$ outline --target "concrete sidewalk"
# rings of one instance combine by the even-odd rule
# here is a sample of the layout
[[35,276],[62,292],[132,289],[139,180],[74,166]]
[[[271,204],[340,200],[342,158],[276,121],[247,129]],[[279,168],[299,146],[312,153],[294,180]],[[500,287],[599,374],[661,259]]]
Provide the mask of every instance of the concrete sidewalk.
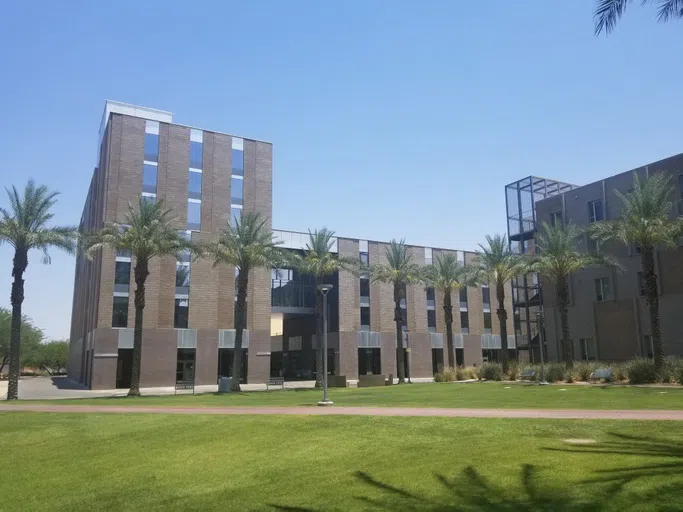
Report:
[[683,410],[581,410],[559,409],[502,409],[434,408],[358,407],[247,407],[152,407],[130,406],[50,405],[19,403],[15,405],[0,404],[0,412],[92,413],[100,414],[104,413],[129,414],[137,413],[152,414],[252,415],[337,415],[411,417],[490,418],[562,419],[657,420],[683,421]]

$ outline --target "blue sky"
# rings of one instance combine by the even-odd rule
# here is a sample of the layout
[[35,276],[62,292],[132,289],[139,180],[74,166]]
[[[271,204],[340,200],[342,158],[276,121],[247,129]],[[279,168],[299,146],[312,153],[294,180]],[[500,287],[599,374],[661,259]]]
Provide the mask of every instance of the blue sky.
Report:
[[[322,1],[271,1],[131,2],[13,2],[4,6],[0,27],[0,185],[23,185],[29,176],[62,193],[54,221],[77,225],[95,160],[97,132],[105,98],[173,111],[176,122],[274,142],[274,227],[297,230],[327,226],[341,235],[373,239],[405,238],[410,243],[472,250],[485,234],[505,231],[504,185],[531,174],[582,184],[680,152],[683,127],[679,110],[683,69],[680,65],[681,24],[655,24],[655,10],[633,4],[612,37],[594,38],[592,28],[593,1],[497,0],[488,2],[368,0]],[[69,335],[74,259],[54,252],[52,266],[43,266],[34,254],[27,272],[25,312],[53,338]],[[8,306],[12,251],[0,246],[0,306]]]

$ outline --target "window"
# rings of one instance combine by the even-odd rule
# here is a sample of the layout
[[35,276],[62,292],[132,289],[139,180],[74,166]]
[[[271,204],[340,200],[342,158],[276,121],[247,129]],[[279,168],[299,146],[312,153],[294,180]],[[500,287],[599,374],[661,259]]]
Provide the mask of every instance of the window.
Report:
[[427,311],[427,315],[428,329],[429,332],[436,332],[436,314],[435,310],[432,309]]
[[191,200],[188,204],[187,226],[188,230],[196,231],[200,231],[201,225],[201,202],[191,202]]
[[232,148],[232,175],[243,176],[244,174],[244,150]]
[[485,309],[489,309],[490,311],[490,288],[487,286],[483,286],[482,289],[482,300],[484,308]]
[[197,199],[201,200],[202,196],[202,173],[191,171],[189,172],[188,193],[188,197],[192,199]]
[[430,248],[426,248],[424,249],[425,261],[425,265],[431,265],[433,262],[433,250]]
[[550,215],[550,222],[551,226],[554,226],[561,225],[563,221],[561,212],[552,212]]
[[188,328],[189,307],[189,303],[188,299],[181,299],[175,298],[174,325],[175,328]]
[[117,327],[126,328],[127,326],[129,298],[129,296],[114,296],[113,299],[112,327]]
[[363,297],[369,297],[370,295],[370,283],[369,279],[360,278],[360,296]]
[[189,265],[177,264],[176,267],[176,277],[175,292],[176,294],[185,295],[189,294],[190,278],[190,269]]
[[158,162],[159,142],[159,137],[158,133],[145,133],[144,148],[144,160],[152,162]]
[[486,333],[490,333],[492,329],[492,323],[491,312],[484,312],[483,316],[484,318],[484,332]]
[[127,261],[116,261],[115,268],[115,277],[114,284],[115,282],[114,292],[128,292],[130,283],[131,262]]
[[652,339],[650,335],[644,335],[643,338],[643,346],[642,348],[643,352],[643,356],[649,358],[653,358],[654,354]]
[[463,309],[467,309],[468,305],[467,294],[467,287],[463,287],[459,289],[459,294],[460,308]]
[[595,280],[595,285],[596,301],[607,301],[612,300],[612,297],[609,280],[608,278],[599,278]]
[[144,203],[146,204],[151,203],[155,203],[156,201],[156,194],[143,194],[141,198]]
[[644,276],[642,272],[638,272],[637,274],[638,284],[639,295],[641,296],[645,296],[646,294],[646,289],[645,285]]
[[513,320],[514,324],[515,334],[520,335],[521,335],[522,330],[521,329],[521,315],[519,311],[520,310],[516,310],[513,315]]
[[426,298],[428,306],[430,305],[430,301],[432,306],[434,305],[435,297],[435,289],[431,287],[430,287],[426,289]]
[[595,341],[593,338],[579,338],[581,353],[581,360],[597,360],[597,349]]
[[240,208],[231,207],[230,212],[230,222],[233,227],[236,227],[237,221],[241,220],[242,209]]
[[148,164],[144,164],[143,169],[143,176],[142,191],[148,193],[157,194],[157,166],[152,165]]
[[369,263],[369,254],[366,252],[360,252],[360,260],[362,264],[368,265]]
[[460,315],[461,325],[461,329],[462,333],[467,334],[469,331],[469,319],[468,312],[466,311],[461,311]]
[[603,209],[601,200],[596,200],[588,202],[588,206],[589,222],[592,223],[597,222],[603,220]]
[[190,141],[190,168],[201,169],[203,168],[203,146],[202,142]]
[[239,205],[243,205],[243,179],[232,177],[231,182],[231,204]]
[[369,331],[370,321],[370,308],[368,307],[361,307],[360,310],[360,318],[361,330],[366,330],[364,327],[367,326],[367,331],[368,329]]

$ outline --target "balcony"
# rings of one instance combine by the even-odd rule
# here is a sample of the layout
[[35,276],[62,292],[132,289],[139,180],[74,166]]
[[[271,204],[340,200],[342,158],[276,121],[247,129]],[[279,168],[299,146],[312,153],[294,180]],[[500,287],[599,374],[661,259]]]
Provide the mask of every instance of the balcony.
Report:
[[273,310],[284,312],[313,312],[315,307],[315,294],[314,285],[297,281],[281,280],[271,280],[271,298]]

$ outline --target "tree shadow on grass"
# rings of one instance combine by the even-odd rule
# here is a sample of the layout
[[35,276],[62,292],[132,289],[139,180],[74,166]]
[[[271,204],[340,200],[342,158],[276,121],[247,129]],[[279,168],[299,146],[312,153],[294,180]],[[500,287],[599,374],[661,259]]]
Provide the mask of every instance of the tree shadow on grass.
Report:
[[[545,484],[538,478],[536,466],[529,464],[523,464],[520,473],[520,486],[512,488],[496,485],[483,476],[472,466],[466,467],[458,478],[451,479],[436,473],[435,478],[440,485],[441,493],[436,497],[423,495],[383,482],[367,473],[358,471],[354,475],[360,483],[373,489],[379,497],[359,496],[355,497],[365,509],[391,511],[454,512],[533,512],[602,512],[612,508],[616,498],[623,489],[625,482],[620,482],[598,488],[593,486],[580,496],[570,493],[566,488]],[[271,505],[275,510],[294,512],[311,512],[329,510],[328,508],[319,509],[278,505]],[[629,502],[633,504],[633,498],[629,498]]]

